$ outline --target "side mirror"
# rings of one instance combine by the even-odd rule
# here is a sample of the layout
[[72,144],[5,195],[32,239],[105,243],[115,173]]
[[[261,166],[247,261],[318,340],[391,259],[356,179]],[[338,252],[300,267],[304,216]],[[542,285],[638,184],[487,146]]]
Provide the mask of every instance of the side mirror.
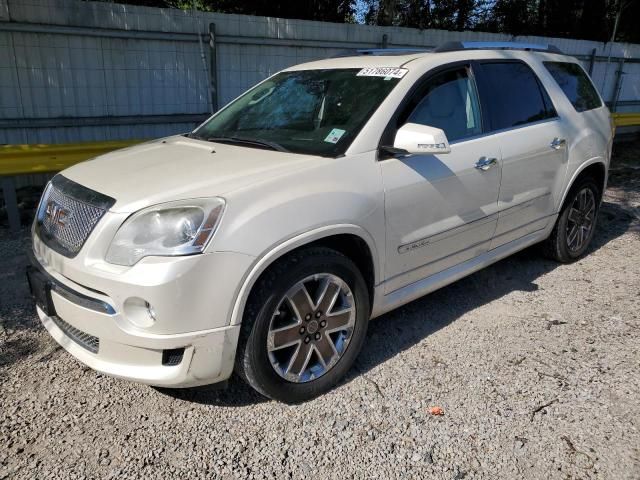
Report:
[[397,130],[393,148],[399,151],[404,151],[410,154],[445,154],[451,151],[446,135],[443,130],[434,127],[411,123],[407,123]]

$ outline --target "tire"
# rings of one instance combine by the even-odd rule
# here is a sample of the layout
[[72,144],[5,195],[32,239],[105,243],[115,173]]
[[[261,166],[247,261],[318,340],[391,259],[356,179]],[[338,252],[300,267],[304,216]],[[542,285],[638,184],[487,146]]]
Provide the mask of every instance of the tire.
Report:
[[349,258],[334,250],[322,247],[309,247],[295,252],[278,261],[265,272],[251,292],[244,313],[236,358],[236,371],[253,388],[266,397],[290,404],[303,402],[319,396],[334,387],[353,364],[364,343],[370,312],[370,299],[364,279],[356,266]]
[[[543,252],[546,257],[562,263],[571,263],[582,257],[589,247],[595,233],[600,202],[602,193],[594,177],[585,177],[577,181],[572,187],[564,203],[550,236],[542,244]],[[572,220],[575,214],[574,207],[578,206],[579,196],[584,193],[593,200],[593,213],[589,230],[583,234],[583,241],[576,245],[573,234],[576,224]]]

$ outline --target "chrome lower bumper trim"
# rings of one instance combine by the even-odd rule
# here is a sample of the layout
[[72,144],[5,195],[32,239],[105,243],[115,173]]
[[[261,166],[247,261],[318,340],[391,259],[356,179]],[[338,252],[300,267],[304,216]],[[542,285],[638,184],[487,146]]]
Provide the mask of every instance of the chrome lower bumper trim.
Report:
[[58,281],[47,272],[36,258],[33,252],[29,251],[28,254],[32,268],[37,269],[41,274],[45,276],[50,286],[51,290],[73,303],[79,306],[113,316],[116,312],[113,306],[106,302],[86,295],[76,291]]

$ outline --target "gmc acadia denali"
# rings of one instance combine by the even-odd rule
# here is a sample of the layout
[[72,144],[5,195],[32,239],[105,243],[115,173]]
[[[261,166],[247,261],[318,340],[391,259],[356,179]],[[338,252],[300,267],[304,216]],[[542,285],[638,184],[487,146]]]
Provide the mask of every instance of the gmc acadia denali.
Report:
[[309,399],[331,389],[352,365],[365,341],[368,321],[540,241],[546,254],[563,263],[584,255],[592,238],[609,165],[613,131],[609,112],[579,62],[551,46],[507,43],[454,43],[428,51],[367,50],[354,55],[297,65],[273,75],[227,105],[191,133],[157,140],[108,154],[74,166],[55,176],[44,191],[33,227],[33,265],[27,273],[42,324],[68,352],[87,365],[106,374],[158,386],[186,387],[225,381],[235,369],[257,392],[291,404]]

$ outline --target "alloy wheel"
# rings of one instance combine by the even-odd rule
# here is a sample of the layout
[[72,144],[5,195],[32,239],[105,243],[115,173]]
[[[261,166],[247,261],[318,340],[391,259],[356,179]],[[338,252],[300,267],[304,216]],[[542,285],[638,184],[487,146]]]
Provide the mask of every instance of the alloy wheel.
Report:
[[306,278],[296,283],[281,299],[271,318],[267,340],[267,350],[272,367],[283,378],[294,383],[302,383],[317,379],[333,368],[345,352],[353,333],[356,316],[355,302],[351,289],[341,278],[328,273],[319,273]]
[[567,224],[566,236],[568,249],[572,252],[577,252],[581,250],[589,240],[595,223],[596,207],[596,201],[595,196],[591,188],[585,187],[578,192],[570,208]]

